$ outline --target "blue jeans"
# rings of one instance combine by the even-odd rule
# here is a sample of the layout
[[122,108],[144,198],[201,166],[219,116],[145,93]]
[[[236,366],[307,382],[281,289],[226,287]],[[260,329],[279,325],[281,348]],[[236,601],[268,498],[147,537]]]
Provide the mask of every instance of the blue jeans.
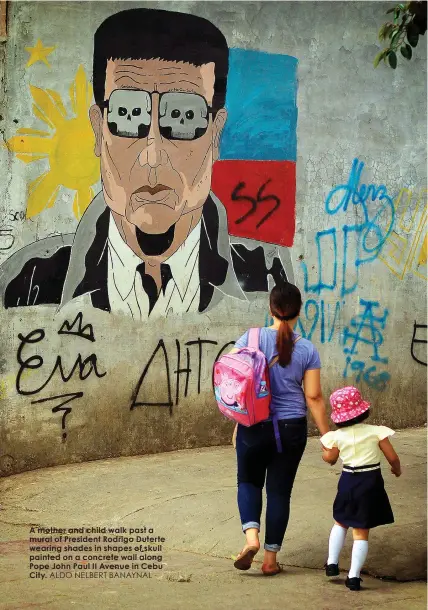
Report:
[[288,523],[290,508],[290,499],[296,473],[307,443],[307,419],[303,418],[278,420],[283,452],[277,453],[272,421],[265,421],[250,427],[238,426],[236,445],[238,472],[238,504],[243,531],[250,528],[260,529],[262,506],[262,491],[266,480],[266,492],[267,498],[266,515],[265,550],[276,552],[280,550]]

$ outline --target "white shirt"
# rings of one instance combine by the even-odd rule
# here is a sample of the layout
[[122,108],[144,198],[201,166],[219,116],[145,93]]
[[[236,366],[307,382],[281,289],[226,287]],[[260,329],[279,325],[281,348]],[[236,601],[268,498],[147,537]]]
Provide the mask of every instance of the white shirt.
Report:
[[331,431],[322,436],[320,440],[322,444],[325,448],[330,449],[337,447],[340,453],[339,457],[345,465],[355,467],[360,466],[373,465],[379,463],[381,458],[381,451],[378,443],[396,432],[385,426],[370,425],[361,423]]
[[108,294],[112,313],[122,313],[130,316],[137,320],[147,320],[150,312],[150,317],[168,315],[198,310],[200,285],[199,272],[199,250],[201,226],[201,220],[178,249],[165,263],[169,265],[172,276],[167,285],[164,294],[162,288],[151,312],[148,295],[143,288],[141,278],[137,268],[143,261],[138,257],[122,238],[112,215],[109,222],[108,245]]

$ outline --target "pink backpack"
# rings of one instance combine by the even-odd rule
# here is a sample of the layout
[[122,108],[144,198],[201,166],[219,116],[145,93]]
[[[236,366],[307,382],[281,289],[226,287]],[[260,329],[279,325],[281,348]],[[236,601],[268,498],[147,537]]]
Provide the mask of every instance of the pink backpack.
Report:
[[220,410],[226,417],[238,423],[248,427],[267,419],[270,413],[270,388],[268,366],[265,355],[259,349],[259,341],[260,329],[254,328],[249,330],[248,347],[242,348],[236,353],[222,355],[214,365],[214,390],[217,403]]

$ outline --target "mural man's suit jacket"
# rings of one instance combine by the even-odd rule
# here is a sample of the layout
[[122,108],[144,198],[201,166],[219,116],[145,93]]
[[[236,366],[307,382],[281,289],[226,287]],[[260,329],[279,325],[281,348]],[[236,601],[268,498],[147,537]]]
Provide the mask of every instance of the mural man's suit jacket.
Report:
[[[62,306],[81,295],[88,295],[94,307],[110,312],[107,283],[108,271],[108,259],[107,244],[109,224],[113,220],[100,192],[91,203],[82,218],[75,233],[48,237],[23,247],[0,266],[0,294],[4,308],[54,304]],[[273,285],[293,281],[293,273],[289,249],[258,241],[233,237],[228,234],[226,211],[222,204],[212,192],[204,205],[202,217],[199,257],[200,293],[199,312],[209,310],[226,295],[248,301],[258,292],[268,292]]]

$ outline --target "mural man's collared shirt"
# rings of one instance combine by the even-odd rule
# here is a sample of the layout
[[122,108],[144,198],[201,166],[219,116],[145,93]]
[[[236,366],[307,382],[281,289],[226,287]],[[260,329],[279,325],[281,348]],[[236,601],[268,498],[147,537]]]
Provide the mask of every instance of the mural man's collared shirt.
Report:
[[[255,299],[258,294],[268,292],[272,287],[288,281],[293,282],[293,272],[290,251],[284,247],[229,235],[226,210],[214,193],[210,194],[203,208],[200,228],[196,228],[177,252],[165,262],[164,286],[167,290],[155,302],[152,279],[140,268],[145,263],[133,259],[131,285],[137,269],[147,291],[148,308],[155,303],[149,316],[185,312],[203,312],[213,308],[226,297],[243,302]],[[107,312],[118,311],[119,304],[124,305],[122,296],[118,292],[114,307],[109,301],[109,229],[114,220],[101,192],[96,195],[83,216],[75,233],[50,236],[30,244],[17,251],[0,266],[0,298],[5,308],[39,305],[58,305],[61,310],[69,303],[79,303],[81,307],[88,305]],[[123,262],[120,246],[128,248],[120,238],[116,249]],[[134,308],[138,308],[138,301],[135,296]],[[126,306],[130,317],[133,310]],[[139,309],[137,319],[143,318]],[[168,306],[167,294],[172,298]]]
[[145,320],[155,315],[165,315],[198,310],[200,284],[198,263],[201,226],[201,222],[194,228],[185,241],[167,261],[162,270],[163,282],[157,300],[153,303],[150,295],[145,291],[141,270],[144,266],[141,260],[122,239],[114,219],[110,217],[108,236],[108,295],[112,312],[118,312],[129,315],[138,320]]

